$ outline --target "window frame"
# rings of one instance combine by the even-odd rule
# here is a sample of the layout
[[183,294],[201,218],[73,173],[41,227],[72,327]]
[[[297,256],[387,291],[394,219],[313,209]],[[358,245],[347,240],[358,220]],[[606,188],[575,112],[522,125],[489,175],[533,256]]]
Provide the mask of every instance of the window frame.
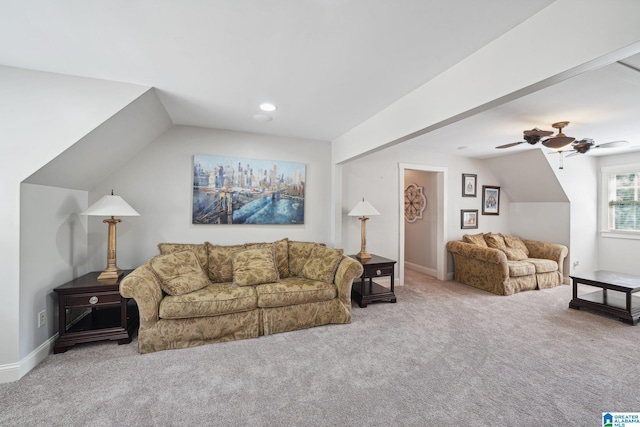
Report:
[[636,239],[640,240],[640,230],[618,230],[609,228],[609,176],[613,174],[640,173],[640,163],[624,165],[601,167],[600,190],[600,219],[601,229],[600,233],[602,237],[610,238],[629,239]]

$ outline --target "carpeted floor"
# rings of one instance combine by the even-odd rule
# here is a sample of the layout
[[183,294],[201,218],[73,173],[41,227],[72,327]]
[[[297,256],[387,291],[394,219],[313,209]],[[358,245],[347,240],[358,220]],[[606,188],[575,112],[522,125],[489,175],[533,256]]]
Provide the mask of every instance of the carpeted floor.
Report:
[[572,295],[570,286],[526,292],[507,297],[498,296],[456,283],[441,281],[407,270],[407,285],[397,288],[398,304],[374,303],[363,309],[353,305],[353,324],[328,326],[241,341],[139,355],[135,343],[120,346],[109,342],[79,345],[62,354],[52,355],[18,382],[0,385],[0,426],[28,425],[69,426],[157,425],[274,426],[600,426],[603,411],[640,411],[640,398],[636,393],[640,378],[638,343],[640,326],[630,326],[608,317],[567,308]]

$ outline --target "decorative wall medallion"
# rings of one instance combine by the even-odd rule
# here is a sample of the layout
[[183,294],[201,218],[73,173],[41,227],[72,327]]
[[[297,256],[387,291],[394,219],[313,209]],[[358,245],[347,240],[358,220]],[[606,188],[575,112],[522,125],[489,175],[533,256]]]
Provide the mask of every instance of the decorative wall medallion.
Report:
[[408,222],[412,223],[419,219],[422,219],[422,215],[427,205],[427,201],[423,192],[423,188],[418,186],[415,184],[411,184],[405,189],[404,196],[404,200],[405,218]]

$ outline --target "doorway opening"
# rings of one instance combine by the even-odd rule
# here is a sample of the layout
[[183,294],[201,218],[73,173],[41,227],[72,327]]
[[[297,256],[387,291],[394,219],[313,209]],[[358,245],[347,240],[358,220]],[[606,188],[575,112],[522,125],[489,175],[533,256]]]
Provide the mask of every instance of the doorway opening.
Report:
[[[433,276],[440,280],[446,280],[446,252],[445,247],[447,228],[446,208],[447,204],[445,187],[447,180],[447,168],[434,166],[399,163],[400,200],[399,205],[400,214],[399,235],[399,255],[398,266],[399,284],[404,286],[405,266]],[[412,183],[414,188],[420,187],[426,199],[426,207],[420,219],[409,213],[409,221],[405,216],[405,191]]]

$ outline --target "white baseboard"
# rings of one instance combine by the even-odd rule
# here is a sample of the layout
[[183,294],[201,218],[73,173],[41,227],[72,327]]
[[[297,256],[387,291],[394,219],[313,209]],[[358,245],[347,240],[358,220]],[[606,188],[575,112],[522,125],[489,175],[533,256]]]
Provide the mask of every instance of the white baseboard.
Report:
[[405,267],[406,269],[410,269],[430,276],[437,277],[437,270],[412,263],[405,261]]
[[5,383],[17,381],[44,360],[48,355],[52,353],[55,342],[58,337],[58,334],[56,334],[46,341],[18,363],[9,364],[0,366],[0,383]]

